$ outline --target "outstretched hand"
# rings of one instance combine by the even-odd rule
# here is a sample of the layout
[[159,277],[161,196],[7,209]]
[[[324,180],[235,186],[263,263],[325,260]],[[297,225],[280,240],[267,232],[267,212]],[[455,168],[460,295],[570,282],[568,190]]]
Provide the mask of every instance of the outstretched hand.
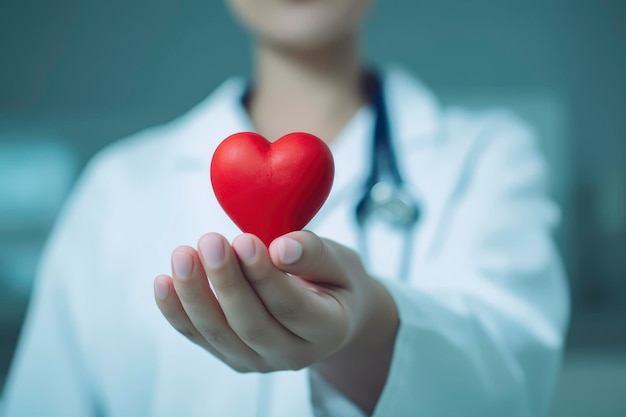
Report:
[[208,233],[198,241],[198,250],[187,246],[177,247],[172,254],[172,277],[161,275],[155,279],[155,297],[160,310],[175,329],[239,372],[264,372],[299,369],[310,366],[316,368],[340,390],[363,408],[371,411],[385,381],[398,322],[395,305],[384,287],[366,273],[358,256],[350,249],[309,232],[297,231],[278,238],[268,248],[255,236],[248,234],[239,235],[231,245],[220,234]]

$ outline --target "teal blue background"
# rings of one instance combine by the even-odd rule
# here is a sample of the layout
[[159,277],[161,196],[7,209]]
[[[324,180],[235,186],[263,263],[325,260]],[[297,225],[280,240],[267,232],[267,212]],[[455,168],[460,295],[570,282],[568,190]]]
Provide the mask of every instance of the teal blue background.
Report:
[[[558,388],[554,416],[603,416],[626,415],[626,262],[626,1],[616,0],[436,1],[380,0],[367,23],[364,52],[373,63],[398,63],[411,69],[447,103],[479,107],[502,105],[512,107],[537,128],[553,174],[552,192],[564,210],[564,223],[557,236],[570,277],[574,310],[563,377]],[[27,299],[27,290],[39,252],[64,194],[85,162],[106,144],[148,126],[169,121],[207,96],[223,79],[233,74],[247,74],[250,66],[249,39],[231,19],[222,1],[110,0],[4,0],[0,5],[0,350],[1,376],[6,369]],[[45,166],[60,179],[48,190],[58,190],[45,207],[14,192],[25,181],[36,182],[36,170]],[[18,279],[27,282],[14,289]],[[22,203],[26,209],[10,209]]]

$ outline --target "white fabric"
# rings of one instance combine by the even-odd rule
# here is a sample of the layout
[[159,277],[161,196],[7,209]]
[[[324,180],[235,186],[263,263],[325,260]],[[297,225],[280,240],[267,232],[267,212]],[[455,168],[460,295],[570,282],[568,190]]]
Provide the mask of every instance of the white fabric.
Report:
[[[266,375],[238,374],[177,333],[162,317],[153,300],[152,281],[158,273],[169,273],[171,249],[182,244],[194,245],[203,233],[216,230],[232,240],[239,232],[218,205],[211,190],[208,169],[213,150],[227,135],[252,128],[239,102],[245,82],[235,78],[224,83],[210,98],[182,117],[162,127],[153,128],[105,149],[89,164],[54,231],[41,264],[39,278],[5,393],[8,416],[270,416],[344,416],[351,404],[324,381],[309,381],[307,370]],[[385,75],[385,92],[400,168],[419,197],[423,214],[415,236],[410,274],[402,284],[395,273],[390,233],[378,230],[369,235],[370,269],[389,288],[397,305],[401,321],[389,375],[374,416],[545,416],[558,370],[569,308],[564,276],[549,233],[558,221],[558,212],[545,194],[545,170],[530,130],[512,116],[500,111],[477,113],[443,109],[419,82],[396,68]],[[313,231],[352,247],[358,247],[353,209],[369,166],[372,113],[365,108],[356,115],[333,145],[337,176],[328,202],[311,224]]]
[[332,417],[336,416],[347,417],[359,417],[366,416],[365,412],[339,392],[339,391],[316,372],[309,371],[311,392],[311,399],[314,409],[314,413],[316,417]]

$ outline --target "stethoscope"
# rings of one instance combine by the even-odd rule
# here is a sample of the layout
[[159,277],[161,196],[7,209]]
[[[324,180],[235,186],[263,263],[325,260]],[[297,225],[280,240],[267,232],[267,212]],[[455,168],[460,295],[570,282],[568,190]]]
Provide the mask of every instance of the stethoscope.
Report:
[[418,202],[405,183],[400,172],[392,141],[390,124],[384,97],[384,91],[380,77],[374,73],[369,73],[366,82],[366,89],[370,105],[374,113],[375,118],[372,141],[370,171],[364,186],[363,194],[357,201],[355,209],[355,218],[358,230],[358,241],[359,251],[365,263],[369,258],[366,232],[369,221],[376,220],[381,221],[391,228],[396,230],[403,235],[402,251],[398,276],[399,280],[404,281],[408,279],[412,255],[414,233],[421,214]]

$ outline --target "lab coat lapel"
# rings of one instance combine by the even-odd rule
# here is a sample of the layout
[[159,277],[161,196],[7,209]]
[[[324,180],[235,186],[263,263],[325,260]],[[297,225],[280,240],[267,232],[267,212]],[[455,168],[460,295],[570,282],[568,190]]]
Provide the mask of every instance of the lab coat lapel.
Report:
[[407,185],[413,188],[422,209],[422,217],[419,222],[414,244],[417,262],[412,262],[413,266],[411,276],[419,275],[414,268],[423,260],[432,255],[441,234],[443,225],[450,201],[454,196],[465,162],[461,157],[467,154],[464,149],[472,141],[460,140],[450,143],[448,131],[451,127],[437,99],[419,80],[399,69],[393,68],[388,71],[385,88],[392,132],[400,169],[404,176],[413,181]]

